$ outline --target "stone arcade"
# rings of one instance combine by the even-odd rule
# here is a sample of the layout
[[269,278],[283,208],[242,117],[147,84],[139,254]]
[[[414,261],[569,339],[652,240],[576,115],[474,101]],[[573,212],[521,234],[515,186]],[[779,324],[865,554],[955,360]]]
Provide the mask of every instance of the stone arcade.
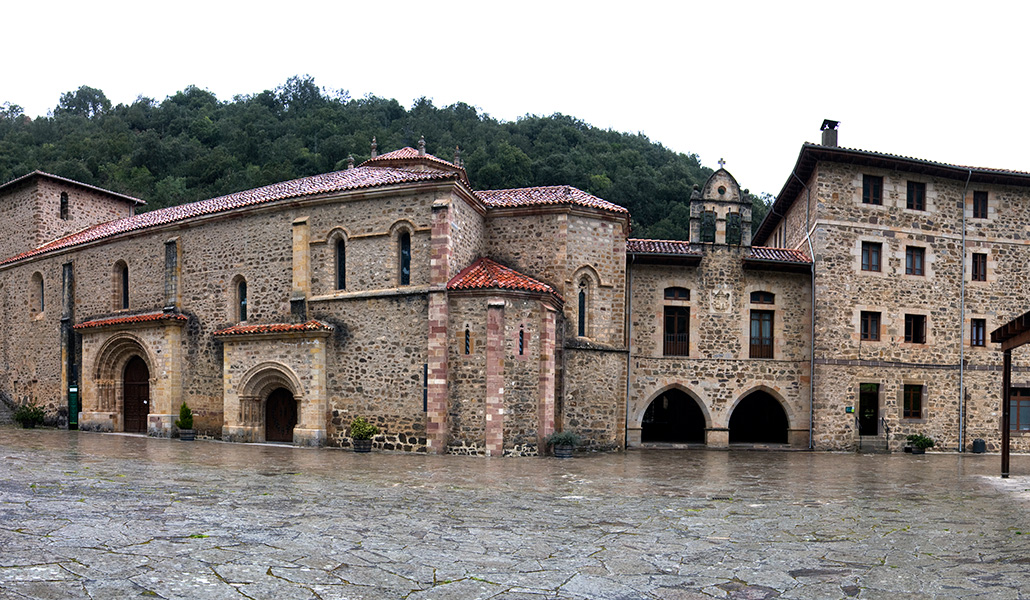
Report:
[[[803,144],[795,167],[763,223],[751,223],[751,205],[732,175],[721,167],[689,200],[691,241],[631,239],[627,210],[569,186],[475,191],[462,167],[425,153],[424,143],[374,157],[357,167],[136,215],[143,201],[37,171],[0,186],[0,209],[6,233],[0,241],[0,394],[11,403],[41,402],[51,414],[67,414],[70,389],[80,390],[79,428],[175,436],[174,419],[183,400],[194,409],[199,434],[237,442],[281,441],[301,445],[348,445],[347,428],[353,417],[366,416],[383,430],[375,445],[388,449],[492,455],[534,455],[554,429],[575,430],[596,450],[667,442],[722,447],[737,443],[834,450],[876,447],[899,451],[908,432],[926,433],[946,449],[967,448],[980,437],[996,448],[1000,439],[1000,354],[988,347],[985,332],[1025,310],[1030,244],[1023,233],[1030,222],[1030,173],[956,166],[836,146],[836,123],[826,122],[823,144]],[[1030,449],[1030,394],[1013,399],[1014,448]],[[1027,365],[1017,359],[1013,385],[1027,386]]]

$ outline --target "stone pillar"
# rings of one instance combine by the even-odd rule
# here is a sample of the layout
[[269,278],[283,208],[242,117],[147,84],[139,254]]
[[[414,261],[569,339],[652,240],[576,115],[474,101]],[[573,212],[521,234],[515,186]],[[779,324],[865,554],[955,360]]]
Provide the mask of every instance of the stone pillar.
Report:
[[307,320],[306,301],[310,294],[310,254],[309,250],[310,230],[308,217],[299,217],[293,221],[292,226],[293,241],[292,270],[291,317],[298,322],[303,322]]
[[171,322],[165,327],[160,343],[164,346],[161,352],[155,354],[156,363],[153,368],[150,393],[151,398],[150,413],[148,418],[147,435],[154,437],[171,437],[182,401],[181,367],[182,363],[182,351],[181,344],[182,328],[180,322]]
[[546,437],[555,431],[555,401],[556,367],[555,353],[556,337],[556,310],[548,305],[544,305],[543,315],[540,334],[540,358],[538,395],[539,399],[538,412],[538,451],[542,453],[546,445]]
[[503,456],[504,443],[503,436],[504,379],[504,364],[505,360],[504,343],[504,299],[489,299],[487,310],[486,371],[485,446],[487,456]]
[[181,306],[180,278],[181,274],[181,253],[178,236],[165,241],[164,295],[164,312],[170,312],[177,311]]
[[313,346],[307,353],[308,366],[307,383],[304,398],[299,398],[298,415],[298,422],[294,430],[294,446],[325,446],[327,438],[326,426],[328,421],[328,414],[325,339],[317,339],[310,342]]
[[446,285],[450,277],[451,234],[450,223],[451,209],[449,201],[442,199],[434,202],[432,209],[432,223],[430,247],[430,281],[427,361],[426,422],[427,448],[429,452],[446,453],[449,441],[448,408],[449,401],[448,376],[448,304]]
[[706,429],[706,445],[715,448],[724,448],[729,446],[729,428],[714,428]]

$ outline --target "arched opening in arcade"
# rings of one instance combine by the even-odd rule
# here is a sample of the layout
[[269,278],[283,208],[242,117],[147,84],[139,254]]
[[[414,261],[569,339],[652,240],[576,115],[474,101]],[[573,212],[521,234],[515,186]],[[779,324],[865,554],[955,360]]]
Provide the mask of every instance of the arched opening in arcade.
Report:
[[292,392],[284,387],[278,387],[271,392],[265,402],[265,441],[293,443],[294,429],[297,423],[298,404]]
[[653,400],[644,413],[641,424],[641,442],[688,443],[705,443],[706,418],[697,401],[684,391],[674,388],[663,393]]
[[786,412],[778,400],[770,393],[759,390],[749,394],[740,401],[734,409],[729,421],[729,443],[752,444],[758,443],[787,444],[789,423]]
[[138,356],[133,356],[126,364],[123,375],[123,432],[146,433],[149,410],[150,393],[149,384],[149,370],[144,360]]

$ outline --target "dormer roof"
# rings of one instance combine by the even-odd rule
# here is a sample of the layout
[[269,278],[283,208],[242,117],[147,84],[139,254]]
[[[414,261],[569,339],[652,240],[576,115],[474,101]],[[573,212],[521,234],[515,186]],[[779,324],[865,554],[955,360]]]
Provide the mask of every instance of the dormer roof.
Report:
[[462,167],[430,154],[422,153],[411,147],[406,147],[371,158],[358,166],[391,167],[412,170],[425,170],[457,173],[462,181],[468,185],[469,181],[465,169]]

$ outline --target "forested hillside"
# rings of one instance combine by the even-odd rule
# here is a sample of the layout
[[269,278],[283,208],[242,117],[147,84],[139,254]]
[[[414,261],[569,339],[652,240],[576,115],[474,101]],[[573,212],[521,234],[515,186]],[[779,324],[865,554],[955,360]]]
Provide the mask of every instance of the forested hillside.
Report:
[[[439,108],[423,97],[408,110],[395,100],[372,97],[352,100],[346,92],[321,89],[310,77],[293,77],[277,89],[221,101],[209,92],[192,86],[159,102],[142,96],[130,105],[112,105],[101,90],[85,86],[63,95],[50,115],[30,120],[11,97],[0,105],[0,184],[37,169],[145,199],[150,210],[291,179],[345,168],[349,154],[359,163],[370,156],[370,139],[377,137],[380,154],[415,144],[424,135],[429,152],[450,161],[458,145],[473,187],[483,189],[569,184],[630,209],[633,220],[633,236],[685,240],[688,236],[688,201],[693,185],[702,185],[713,170],[701,165],[696,155],[676,153],[643,136],[598,129],[572,117],[558,114],[547,117],[528,116],[513,122],[501,122],[465,103]],[[756,227],[765,212],[765,203],[754,197]]]

